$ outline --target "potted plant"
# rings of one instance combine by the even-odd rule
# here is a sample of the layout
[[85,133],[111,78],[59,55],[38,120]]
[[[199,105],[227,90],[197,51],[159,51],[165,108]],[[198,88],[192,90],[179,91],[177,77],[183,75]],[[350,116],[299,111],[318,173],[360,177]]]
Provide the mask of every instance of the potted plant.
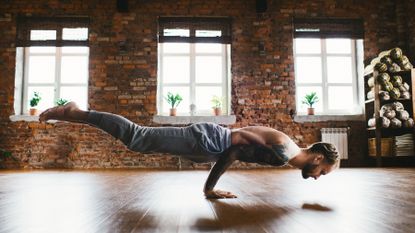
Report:
[[176,116],[177,111],[177,107],[183,99],[182,98],[179,94],[177,94],[175,95],[170,92],[168,92],[167,97],[165,97],[166,100],[170,106],[170,116]]
[[38,92],[34,92],[33,96],[30,101],[30,107],[31,105],[30,111],[30,115],[32,116],[37,115],[37,111],[36,107],[39,103],[41,99],[40,94]]
[[214,113],[215,116],[221,115],[222,100],[223,99],[217,96],[213,96],[212,101],[211,99],[212,105],[212,106]]
[[308,105],[308,107],[307,111],[308,115],[314,115],[314,111],[313,104],[314,104],[319,101],[318,97],[316,93],[317,92],[311,92],[310,94],[306,94],[302,103]]
[[69,102],[68,100],[61,98],[60,99],[56,101],[56,105],[58,106],[62,106]]
[[12,158],[14,159],[11,152],[0,148],[0,162],[1,162],[8,158]]
[[21,167],[19,165],[18,159],[12,155],[12,152],[5,150],[0,148],[0,168],[17,168]]

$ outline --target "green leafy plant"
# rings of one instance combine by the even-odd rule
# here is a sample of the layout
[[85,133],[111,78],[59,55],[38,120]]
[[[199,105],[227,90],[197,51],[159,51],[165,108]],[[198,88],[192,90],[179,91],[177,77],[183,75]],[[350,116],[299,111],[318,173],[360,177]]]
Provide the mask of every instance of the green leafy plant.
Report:
[[14,157],[13,157],[11,152],[9,151],[3,150],[5,149],[0,149],[0,161],[2,161],[6,158],[13,158],[14,160]]
[[222,102],[223,102],[222,98],[217,96],[213,96],[212,101],[211,99],[212,105],[212,107],[215,108],[221,108],[222,106]]
[[302,103],[308,105],[310,109],[311,108],[312,108],[315,103],[319,101],[318,97],[316,93],[317,92],[311,92],[310,94],[306,94],[304,97],[304,101],[303,99]]
[[41,97],[39,93],[38,92],[34,92],[33,96],[30,101],[30,105],[32,108],[37,106],[39,103],[41,99]]
[[56,105],[61,106],[62,106],[69,102],[68,100],[61,98],[60,99],[56,101]]
[[167,97],[165,97],[166,100],[171,107],[173,109],[177,108],[180,103],[183,99],[179,94],[177,94],[175,95],[170,92],[168,92]]

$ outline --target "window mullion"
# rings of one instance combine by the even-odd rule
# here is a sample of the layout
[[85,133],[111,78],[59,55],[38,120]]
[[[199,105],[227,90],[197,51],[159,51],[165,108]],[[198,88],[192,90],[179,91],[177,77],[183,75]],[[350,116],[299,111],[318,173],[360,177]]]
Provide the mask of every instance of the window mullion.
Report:
[[221,45],[222,51],[222,93],[222,109],[227,116],[228,114],[228,97],[227,92],[228,94],[227,75],[227,66],[228,66],[227,62],[226,49],[226,45],[224,44]]
[[160,74],[158,78],[159,78],[158,82],[159,82],[158,88],[157,95],[158,114],[161,115],[163,114],[163,88],[164,86],[163,81],[164,79],[163,74],[164,76],[163,70],[163,66],[164,52],[163,43],[159,43],[159,54],[160,54],[158,58],[159,63],[158,70],[159,74]]
[[24,71],[23,86],[23,95],[22,102],[23,100],[22,106],[23,108],[21,112],[22,114],[26,114],[28,109],[28,80],[29,64],[29,60],[30,56],[29,51],[30,47],[25,47],[24,50],[24,66],[23,73]]
[[321,54],[322,64],[322,87],[323,99],[322,97],[323,105],[323,113],[327,113],[329,109],[328,108],[328,90],[327,63],[327,56],[326,45],[326,41],[325,39],[321,39],[321,50],[322,56]]
[[62,54],[62,47],[56,47],[56,51],[55,66],[55,81],[54,100],[54,104],[60,97],[61,77],[61,72]]
[[[195,65],[196,61],[195,62],[196,56],[196,54],[195,43],[190,43],[190,89],[190,103],[188,104],[192,104],[196,105],[196,96],[195,98],[196,86],[196,69]],[[195,34],[196,28],[192,26],[190,28],[190,37],[195,37],[196,33]],[[198,107],[196,106],[196,110]],[[188,106],[189,108],[191,107],[189,106]]]
[[225,70],[226,68],[226,107],[226,114],[229,115],[231,114],[231,106],[232,108],[231,102],[232,98],[231,89],[232,82],[231,65],[231,47],[229,44],[225,44],[224,47],[225,47],[226,65]]
[[299,94],[298,87],[300,86],[297,78],[298,74],[297,59],[297,53],[296,44],[297,42],[295,38],[293,40],[293,50],[294,58],[293,56],[294,64],[294,71],[295,95],[295,102],[296,110],[298,111],[300,109],[299,102]]
[[352,81],[353,99],[353,111],[357,111],[357,107],[359,103],[359,98],[358,94],[359,92],[358,87],[359,89],[358,84],[357,79],[358,81],[357,69],[358,65],[356,59],[357,61],[356,50],[356,40],[351,40],[351,50],[352,68],[351,66],[352,72]]
[[[190,104],[194,104],[196,105],[195,93],[196,89],[196,71],[195,62],[196,56],[195,47],[195,43],[190,43],[190,84]],[[196,107],[197,109],[197,106]]]

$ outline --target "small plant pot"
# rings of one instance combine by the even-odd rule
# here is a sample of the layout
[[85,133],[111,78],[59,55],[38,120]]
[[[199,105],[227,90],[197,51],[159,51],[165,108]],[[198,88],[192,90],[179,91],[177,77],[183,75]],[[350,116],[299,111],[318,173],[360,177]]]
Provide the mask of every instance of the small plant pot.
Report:
[[314,115],[314,108],[307,108],[307,114],[310,115]]
[[38,112],[36,108],[30,108],[29,112],[31,116],[33,116],[37,115]]
[[213,108],[214,115],[217,116],[221,115],[222,114],[221,109],[222,108]]
[[170,116],[176,116],[177,113],[177,109],[175,108],[171,108],[170,111]]

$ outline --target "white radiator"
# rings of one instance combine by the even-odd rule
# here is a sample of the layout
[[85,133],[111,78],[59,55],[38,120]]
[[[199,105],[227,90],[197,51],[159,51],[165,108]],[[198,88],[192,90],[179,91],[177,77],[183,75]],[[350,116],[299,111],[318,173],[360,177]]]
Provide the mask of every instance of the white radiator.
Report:
[[324,142],[331,143],[335,145],[339,153],[341,159],[348,159],[348,128],[322,128],[321,130],[322,138],[322,142]]

